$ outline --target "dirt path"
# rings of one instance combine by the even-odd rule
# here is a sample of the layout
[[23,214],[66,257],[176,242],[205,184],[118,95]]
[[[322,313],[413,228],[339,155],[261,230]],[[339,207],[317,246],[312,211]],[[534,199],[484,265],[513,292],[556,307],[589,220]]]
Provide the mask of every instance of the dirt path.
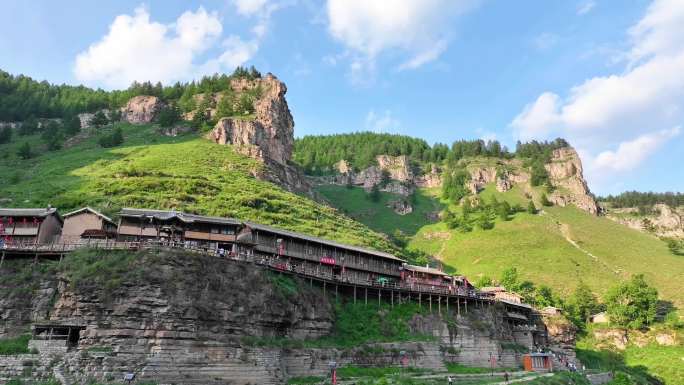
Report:
[[610,271],[614,274],[620,276],[620,269],[616,270],[598,257],[592,253],[581,247],[577,242],[572,239],[571,235],[571,231],[569,225],[565,224],[554,218],[554,220],[558,227],[561,233],[568,243],[569,243],[578,250],[591,258],[595,262],[601,265],[605,268]]

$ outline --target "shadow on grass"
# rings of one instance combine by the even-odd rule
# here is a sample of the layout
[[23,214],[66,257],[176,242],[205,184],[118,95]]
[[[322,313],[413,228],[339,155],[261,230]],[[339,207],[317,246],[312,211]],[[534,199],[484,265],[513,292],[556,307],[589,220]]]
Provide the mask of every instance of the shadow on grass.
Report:
[[624,372],[637,381],[638,385],[645,384],[665,384],[651,374],[650,375],[648,368],[642,365],[630,366],[626,364],[623,356],[615,351],[601,350],[576,349],[577,358],[585,365],[587,369],[591,369],[614,372]]

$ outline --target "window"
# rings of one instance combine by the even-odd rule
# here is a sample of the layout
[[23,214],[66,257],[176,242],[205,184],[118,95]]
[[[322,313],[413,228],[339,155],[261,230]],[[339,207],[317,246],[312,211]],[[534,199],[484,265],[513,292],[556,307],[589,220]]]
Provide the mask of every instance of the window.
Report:
[[233,228],[225,227],[221,229],[221,234],[226,235],[234,235],[235,233],[234,229]]
[[211,233],[214,234],[219,234],[219,229],[214,227],[211,228]]

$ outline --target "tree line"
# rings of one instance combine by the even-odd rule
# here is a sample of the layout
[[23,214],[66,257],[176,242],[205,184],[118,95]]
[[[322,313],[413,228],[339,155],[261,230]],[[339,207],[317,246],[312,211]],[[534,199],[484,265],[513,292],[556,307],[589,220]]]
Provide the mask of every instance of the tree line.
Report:
[[156,96],[167,102],[176,101],[186,108],[191,107],[196,94],[229,90],[231,80],[237,78],[256,79],[261,77],[261,73],[253,67],[248,68],[238,67],[231,75],[219,74],[203,77],[198,81],[194,81],[164,86],[160,83],[153,84],[149,82],[135,82],[125,90],[106,91],[101,89],[94,89],[83,86],[59,85],[49,83],[45,81],[37,81],[28,76],[20,75],[12,75],[7,72],[0,70],[0,121],[24,121],[32,117],[39,118],[66,118],[84,112],[93,112],[103,109],[117,109],[124,105],[131,97],[142,95],[149,95]]
[[608,203],[615,208],[626,208],[652,206],[655,204],[665,204],[671,207],[675,207],[684,206],[684,193],[678,192],[666,192],[662,193],[652,192],[627,191],[617,195],[609,195],[604,197],[600,197],[599,201]]
[[[367,132],[344,134],[306,136],[295,140],[294,160],[304,168],[305,172],[311,175],[324,175],[336,172],[335,164],[344,158],[357,172],[375,164],[377,155],[406,156],[417,166],[433,163],[454,166],[463,158],[481,156],[510,159],[516,156],[533,160],[532,164],[540,163],[542,165],[550,159],[552,151],[558,148],[569,146],[568,142],[561,138],[551,141],[533,141],[525,143],[518,142],[514,153],[496,140],[460,140],[453,142],[451,146],[443,143],[437,143],[431,146],[424,140],[403,135]],[[541,184],[545,181],[543,176],[532,179]],[[537,167],[538,174],[543,174],[543,172]]]

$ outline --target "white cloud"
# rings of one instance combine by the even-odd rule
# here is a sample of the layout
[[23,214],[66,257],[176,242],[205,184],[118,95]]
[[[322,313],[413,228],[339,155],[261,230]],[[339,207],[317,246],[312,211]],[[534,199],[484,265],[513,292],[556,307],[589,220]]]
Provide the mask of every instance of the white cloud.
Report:
[[680,127],[676,127],[671,129],[642,135],[633,140],[620,143],[616,151],[607,150],[602,152],[593,160],[591,169],[595,168],[599,170],[627,171],[633,169],[639,165],[666,142],[680,134]]
[[641,20],[627,32],[632,45],[622,54],[624,58],[628,59],[622,72],[591,78],[571,88],[565,98],[551,92],[542,93],[536,101],[527,105],[520,114],[513,119],[511,126],[520,139],[546,139],[560,135],[567,138],[591,158],[593,154],[600,154],[594,159],[588,159],[596,168],[596,176],[600,170],[625,171],[634,168],[646,159],[653,150],[676,136],[670,128],[680,125],[684,120],[684,38],[684,2],[677,0],[656,0],[650,6]]
[[268,2],[268,0],[234,0],[233,2],[237,9],[238,13],[248,16],[256,14],[260,12],[264,9]]
[[399,130],[401,126],[400,121],[393,117],[391,110],[386,110],[381,114],[376,113],[374,110],[368,111],[365,121],[365,128],[370,131],[377,132],[395,132]]
[[577,9],[577,15],[584,15],[588,13],[593,10],[596,5],[596,1],[590,0],[580,4],[580,5]]
[[536,101],[525,106],[522,112],[512,120],[511,126],[517,131],[517,136],[524,140],[529,140],[535,138],[548,138],[557,127],[561,120],[558,113],[559,96],[553,93],[547,92],[539,96]]
[[406,62],[402,63],[397,69],[401,71],[409,69],[414,69],[418,68],[427,63],[435,60],[446,50],[448,45],[445,40],[441,40],[434,43],[434,45],[419,53],[412,58]]
[[473,7],[476,2],[471,0],[406,0],[390,4],[382,1],[352,0],[328,0],[327,9],[330,34],[344,45],[352,54],[351,65],[353,71],[373,69],[377,56],[386,51],[395,50],[411,57],[397,67],[401,70],[417,68],[436,59],[446,50],[451,31],[454,16],[464,12]]
[[163,24],[151,20],[148,10],[143,7],[137,7],[132,15],[120,15],[115,18],[106,35],[99,41],[93,44],[85,51],[77,55],[74,71],[76,78],[88,84],[113,88],[123,88],[135,81],[169,82],[185,80],[205,74],[222,71],[232,71],[236,65],[242,65],[255,54],[259,45],[254,42],[243,42],[238,36],[231,36],[222,43],[225,49],[217,58],[210,59],[203,63],[197,63],[200,56],[219,43],[223,28],[216,12],[208,12],[200,6],[195,12],[186,11],[172,24]]

